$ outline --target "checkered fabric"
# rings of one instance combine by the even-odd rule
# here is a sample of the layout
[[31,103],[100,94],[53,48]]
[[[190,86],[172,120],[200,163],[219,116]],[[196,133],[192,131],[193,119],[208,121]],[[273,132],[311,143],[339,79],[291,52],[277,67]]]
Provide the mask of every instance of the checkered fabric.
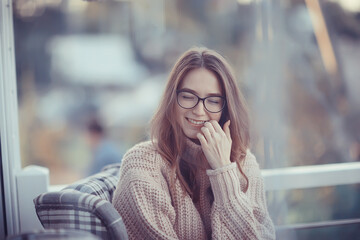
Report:
[[105,168],[99,173],[89,177],[82,181],[72,184],[58,192],[53,192],[43,193],[34,199],[35,208],[40,221],[46,229],[75,229],[88,231],[104,239],[127,239],[128,237],[121,217],[111,203],[112,195],[118,180],[118,173],[120,166],[116,164]]
[[103,168],[101,172],[67,186],[64,190],[67,189],[73,189],[81,192],[90,194],[98,196],[102,199],[112,202],[112,196],[117,184],[119,178],[118,175],[120,167],[120,164],[112,164]]
[[43,230],[36,230],[15,235],[11,235],[6,238],[6,240],[55,240],[74,239],[93,240],[100,240],[102,239],[86,231],[77,230],[69,229],[45,229]]

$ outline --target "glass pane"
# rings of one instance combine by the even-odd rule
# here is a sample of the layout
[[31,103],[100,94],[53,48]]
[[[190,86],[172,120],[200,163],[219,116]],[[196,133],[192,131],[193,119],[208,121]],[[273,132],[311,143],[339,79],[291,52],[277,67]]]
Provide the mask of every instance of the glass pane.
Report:
[[[252,0],[225,1],[207,0],[185,1],[181,0],[95,1],[70,0],[36,1],[16,0],[14,4],[14,25],[22,166],[33,164],[45,166],[50,169],[50,184],[62,184],[69,183],[100,170],[103,165],[120,161],[125,151],[135,144],[148,138],[147,129],[149,121],[158,104],[167,77],[172,66],[179,55],[192,46],[204,46],[217,50],[227,58],[233,66],[249,104],[252,117],[252,148],[262,168],[278,168],[290,166],[310,165],[360,161],[360,67],[360,1],[284,0],[280,1]],[[281,225],[360,217],[358,185],[267,193],[270,213],[276,225]],[[351,237],[355,230],[350,226],[299,230],[292,233],[291,239],[310,239],[314,238],[335,239],[347,229]]]
[[[50,184],[63,184],[72,182],[92,173],[92,163],[97,159],[109,159],[101,163],[116,161],[133,145],[148,138],[147,129],[149,121],[158,104],[167,77],[172,66],[179,55],[192,46],[204,46],[217,50],[227,58],[233,66],[251,109],[253,142],[251,148],[262,168],[277,168],[294,166],[349,162],[360,160],[360,96],[359,92],[360,60],[360,4],[356,1],[283,0],[279,1],[251,0],[225,1],[205,0],[185,1],[181,0],[97,1],[67,0],[45,1],[19,1],[14,1],[14,17],[17,77],[22,165],[38,164],[50,168]],[[339,198],[332,194],[337,188],[328,187],[311,193],[298,191],[287,193],[269,193],[269,209],[277,225],[352,217],[359,217],[357,206],[346,203],[351,198]],[[351,187],[341,190],[343,195],[349,194],[356,198]],[[105,139],[102,150],[97,152],[100,132],[101,139]],[[346,215],[337,215],[335,211],[337,206],[349,207],[338,212]],[[94,166],[95,171],[99,171],[102,166]]]
[[325,225],[320,227],[312,227],[311,223],[327,222],[331,220],[351,220],[360,219],[360,207],[357,205],[360,200],[360,184],[347,185],[332,187],[326,187],[285,191],[273,191],[267,193],[267,198],[269,205],[269,210],[275,225],[280,226],[296,224],[309,224],[309,226],[304,228],[293,230],[285,230],[279,231],[278,239],[354,239],[355,234],[359,234],[359,230],[360,222],[356,223],[336,226]]
[[359,1],[288,1],[260,1],[256,21],[256,38],[253,45],[253,60],[246,74],[249,98],[257,123],[257,141],[255,145],[255,151],[259,159],[266,168],[346,162],[359,160],[360,154],[359,104],[359,84],[358,77],[360,73],[357,64],[360,60],[359,21]]
[[171,67],[182,52],[195,45],[212,48],[222,53],[230,59],[239,75],[245,71],[250,63],[250,43],[254,37],[255,5],[250,2],[223,1],[221,4],[215,1],[166,1],[162,0],[148,1],[98,1],[14,1],[14,17],[18,92],[19,100],[20,132],[23,166],[31,164],[43,165],[51,169],[50,184],[68,183],[92,173],[89,169],[94,157],[91,147],[95,143],[94,137],[89,137],[88,124],[95,118],[101,121],[102,127],[106,132],[106,139],[111,142],[103,152],[113,152],[109,158],[117,152],[120,156],[133,145],[147,138],[147,125],[158,104],[164,84]]
[[360,208],[357,203],[360,199],[360,184],[355,184],[353,185],[345,185],[333,187],[324,187],[283,191],[272,191],[267,193],[267,198],[269,205],[271,215],[275,225],[284,225],[300,223],[311,223],[332,220],[351,219],[360,218]]
[[358,239],[359,235],[359,229],[360,225],[358,224],[351,224],[353,225],[337,226],[331,226],[322,228],[314,229],[308,229],[300,230],[296,231],[296,240],[319,239],[335,240],[340,239]]

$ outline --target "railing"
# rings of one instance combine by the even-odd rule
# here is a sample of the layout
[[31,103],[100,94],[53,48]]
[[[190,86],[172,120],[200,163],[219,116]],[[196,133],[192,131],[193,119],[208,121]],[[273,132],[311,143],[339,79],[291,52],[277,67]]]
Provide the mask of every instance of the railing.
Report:
[[[272,169],[262,170],[262,176],[264,177],[265,187],[266,191],[281,190],[287,190],[302,189],[318,187],[343,185],[360,183],[360,162],[353,162],[349,163],[345,163],[307,166],[283,168],[281,169]],[[309,223],[302,223],[276,226],[277,233],[279,233],[291,230],[299,230],[306,229],[327,227],[354,224],[360,224],[360,219],[343,219],[341,220],[336,220],[324,221]]]
[[[317,165],[285,168],[277,169],[270,169],[262,170],[262,176],[264,177],[265,187],[266,191],[289,190],[320,187],[343,185],[360,183],[360,162],[354,162],[350,163],[343,163],[335,164]],[[297,231],[331,227],[356,225],[360,226],[360,219],[343,219],[339,220],[322,221],[307,223],[300,223],[276,226],[276,231],[277,239],[296,239]],[[54,185],[49,187],[49,191],[59,191],[67,185]]]
[[265,184],[265,188],[267,191],[274,190],[281,190],[300,189],[318,187],[343,185],[360,183],[360,162],[353,162],[349,163],[343,163],[333,164],[317,165],[292,167],[277,169],[270,169],[262,170],[262,175],[264,178]]

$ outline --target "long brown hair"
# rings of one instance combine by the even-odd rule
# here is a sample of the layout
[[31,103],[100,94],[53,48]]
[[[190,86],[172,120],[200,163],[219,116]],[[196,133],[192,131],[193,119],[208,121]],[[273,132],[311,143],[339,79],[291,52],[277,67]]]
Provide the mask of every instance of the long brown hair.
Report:
[[236,162],[241,174],[246,178],[246,191],[248,187],[248,179],[242,170],[241,163],[245,160],[246,152],[250,142],[249,125],[249,116],[245,100],[238,87],[231,67],[223,57],[215,51],[205,48],[191,48],[180,57],[175,64],[169,76],[166,87],[159,106],[151,121],[150,130],[150,136],[160,155],[169,162],[179,179],[183,188],[193,197],[193,194],[199,186],[193,186],[189,187],[187,176],[194,176],[194,168],[188,168],[189,173],[184,177],[180,169],[180,163],[181,155],[185,147],[185,137],[181,129],[176,120],[177,115],[176,112],[176,100],[177,96],[176,91],[185,77],[191,70],[199,68],[204,68],[214,73],[221,84],[226,100],[226,106],[222,113],[219,123],[222,127],[227,120],[231,121],[230,129],[232,140],[232,146],[230,158],[231,162]]

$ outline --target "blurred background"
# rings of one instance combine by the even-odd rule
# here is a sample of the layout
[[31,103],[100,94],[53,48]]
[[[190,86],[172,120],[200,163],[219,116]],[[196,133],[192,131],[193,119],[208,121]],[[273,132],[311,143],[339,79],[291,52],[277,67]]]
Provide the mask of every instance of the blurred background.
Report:
[[[14,0],[13,7],[22,167],[34,164],[50,168],[50,181],[51,185],[71,183],[97,171],[102,167],[99,162],[105,163],[120,162],[123,154],[133,145],[148,138],[148,123],[158,104],[171,67],[182,52],[193,46],[204,46],[216,50],[226,57],[234,68],[240,85],[250,106],[252,119],[252,150],[263,169],[360,161],[360,1],[356,0],[178,0],[120,0],[94,1],[72,0]],[[270,213],[276,225],[360,217],[360,184],[343,186],[314,188],[305,190],[273,191],[267,193]],[[293,232],[292,239],[360,239],[357,225],[342,227],[330,227]]]

